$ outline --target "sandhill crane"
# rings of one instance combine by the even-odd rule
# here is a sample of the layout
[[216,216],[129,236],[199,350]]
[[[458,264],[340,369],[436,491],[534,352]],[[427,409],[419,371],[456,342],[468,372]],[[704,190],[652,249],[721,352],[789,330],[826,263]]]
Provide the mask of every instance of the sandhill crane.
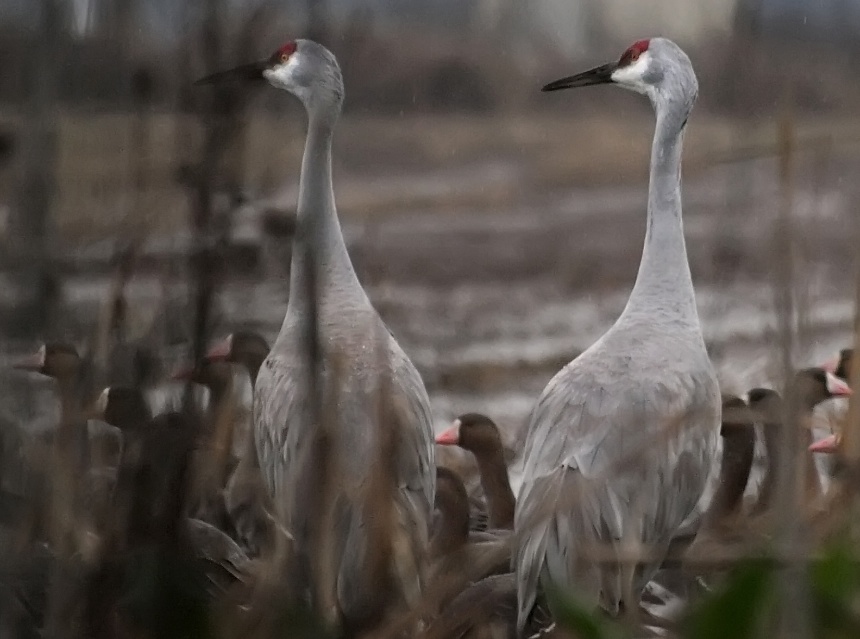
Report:
[[[303,453],[312,444],[319,425],[313,421],[310,381],[315,369],[307,356],[307,324],[315,318],[322,366],[321,396],[335,399],[335,424],[330,441],[337,495],[331,540],[337,564],[333,592],[319,594],[331,602],[326,613],[352,627],[362,625],[379,613],[385,598],[414,603],[422,592],[421,558],[426,548],[435,490],[434,448],[429,398],[417,370],[385,326],[359,282],[348,255],[337,216],[332,185],[332,138],[345,93],[341,73],[333,53],[311,40],[297,40],[281,47],[269,59],[203,78],[201,84],[232,79],[266,79],[273,87],[290,92],[303,103],[309,121],[302,166],[297,211],[297,249],[293,252],[288,308],[279,334],[260,371],[254,393],[254,425],[260,465],[280,518],[294,537],[297,556],[306,563],[316,540],[310,538],[309,505],[319,498],[310,482],[321,480],[320,472]],[[371,497],[367,490],[379,453],[377,444],[386,428],[394,447],[392,463],[397,487],[393,501],[394,525],[384,532],[385,542],[374,536],[382,533],[366,517]],[[390,549],[385,587],[369,569],[370,554]],[[377,394],[387,386],[393,416],[380,421]]]
[[[560,371],[547,385],[532,411],[525,445],[524,474],[515,516],[518,625],[521,631],[535,602],[538,585],[571,588],[611,613],[637,608],[642,589],[657,568],[669,542],[700,499],[716,448],[720,425],[721,395],[701,331],[683,234],[680,180],[682,134],[698,92],[696,75],[686,54],[669,39],[638,40],[618,60],[544,86],[545,91],[612,83],[648,96],[656,112],[656,129],[652,146],[646,237],[635,285],[622,315],[598,341]],[[653,555],[635,568],[624,562],[607,562],[604,551],[618,559],[629,541],[644,544]]]

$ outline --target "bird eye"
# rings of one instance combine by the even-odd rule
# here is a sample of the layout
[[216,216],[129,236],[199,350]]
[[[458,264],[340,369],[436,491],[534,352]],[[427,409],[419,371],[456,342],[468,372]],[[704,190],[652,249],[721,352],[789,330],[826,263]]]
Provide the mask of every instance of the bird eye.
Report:
[[290,54],[285,52],[283,53],[282,53],[280,57],[281,63],[285,63],[289,60],[290,56]]

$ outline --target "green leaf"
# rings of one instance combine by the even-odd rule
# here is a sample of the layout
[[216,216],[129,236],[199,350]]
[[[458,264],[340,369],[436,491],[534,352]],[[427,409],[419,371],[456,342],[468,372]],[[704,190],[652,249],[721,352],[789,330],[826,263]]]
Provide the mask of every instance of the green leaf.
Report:
[[837,545],[829,548],[821,560],[812,563],[810,570],[810,587],[816,636],[839,637],[853,637],[860,636],[860,622],[855,605],[860,589],[860,567],[850,548],[843,545]]
[[823,596],[839,598],[855,593],[860,585],[860,573],[856,559],[850,549],[840,545],[836,545],[827,550],[821,560],[814,562],[811,567],[810,576],[812,586],[815,592]]
[[689,639],[724,639],[729,636],[735,639],[752,639],[757,636],[757,627],[771,600],[773,581],[773,562],[765,559],[744,561],[735,569],[720,589],[695,606],[685,621],[685,636]]
[[549,605],[557,625],[573,634],[578,639],[620,639],[627,634],[619,624],[608,619],[598,610],[591,610],[586,607],[573,595],[564,593],[558,588],[549,587],[545,589]]

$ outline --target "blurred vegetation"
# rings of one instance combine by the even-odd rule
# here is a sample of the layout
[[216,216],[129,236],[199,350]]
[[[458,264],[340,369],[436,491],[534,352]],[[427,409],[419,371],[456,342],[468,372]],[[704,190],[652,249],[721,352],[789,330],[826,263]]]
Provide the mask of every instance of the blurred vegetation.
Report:
[[[235,249],[235,222],[242,205],[275,195],[283,178],[298,173],[303,136],[296,106],[273,92],[192,92],[190,82],[207,71],[262,57],[286,39],[310,35],[331,47],[342,63],[349,94],[334,153],[345,178],[338,184],[340,208],[353,219],[383,218],[429,206],[454,216],[465,209],[490,212],[511,205],[532,206],[551,189],[631,183],[646,180],[650,112],[619,119],[613,109],[627,97],[587,92],[575,101],[547,100],[536,91],[544,79],[594,60],[571,59],[541,30],[512,9],[486,30],[466,8],[431,21],[425,4],[398,21],[396,9],[329,13],[332,3],[262,2],[234,6],[212,0],[176,4],[183,26],[173,38],[160,38],[137,25],[136,2],[120,2],[90,29],[75,33],[58,0],[41,0],[43,12],[30,21],[0,23],[0,204],[10,203],[2,225],[4,266],[31,307],[3,321],[3,334],[14,347],[37,336],[92,336],[91,326],[72,327],[60,304],[63,277],[77,271],[107,273],[125,286],[124,259],[170,280],[179,272],[188,279],[189,297],[178,310],[163,299],[148,305],[151,332],[139,331],[164,351],[190,340],[197,361],[220,318],[217,295],[231,265],[258,261]],[[64,522],[74,553],[46,551],[45,477],[27,477],[24,505],[11,498],[0,504],[0,515],[20,520],[0,537],[0,636],[113,638],[334,637],[282,578],[290,572],[274,552],[237,567],[222,554],[206,555],[184,527],[190,443],[178,440],[176,457],[160,467],[167,440],[156,437],[123,486],[115,513],[99,526],[105,537],[93,547],[91,521]],[[794,26],[769,31],[751,3],[739,3],[733,27],[686,43],[701,80],[701,99],[689,135],[685,177],[693,178],[717,164],[783,153],[774,120],[778,105],[789,96],[792,139],[813,183],[839,184],[851,203],[860,134],[856,40],[832,40]],[[669,633],[691,639],[766,637],[845,638],[860,636],[860,568],[854,536],[839,526],[837,532],[787,557],[771,549],[750,558],[742,553],[720,568],[691,568],[703,592]],[[528,268],[560,275],[569,291],[616,284],[630,275],[626,257],[642,242],[625,221],[605,221],[616,250],[611,259],[582,250],[559,266],[559,257],[547,249],[525,266],[516,259],[523,246],[506,247],[484,269],[503,281]],[[772,266],[769,225],[754,248],[738,246],[735,234],[749,209],[719,212],[713,249],[691,257],[703,280],[767,274]],[[486,390],[519,383],[526,374],[548,375],[570,358],[567,352],[512,367],[466,362],[444,368],[428,383],[460,390]],[[552,593],[558,631],[581,639],[617,639],[638,636],[632,625],[591,612],[566,593]],[[826,252],[850,274],[857,239],[845,229],[813,219],[808,229],[824,227],[824,239],[797,226],[809,252]],[[27,449],[3,422],[3,471],[27,463],[44,472],[49,454],[37,436],[27,434]],[[487,158],[516,158],[524,177],[455,182],[461,166]],[[785,584],[799,573],[806,585],[809,628],[787,627]],[[492,253],[468,239],[448,259],[431,256],[442,270],[481,272],[473,252]],[[375,174],[446,171],[442,191],[411,181],[399,186],[372,180]],[[178,236],[184,229],[191,240],[162,261],[142,249],[148,239]],[[266,221],[289,244],[291,211],[266,203]],[[69,258],[61,249],[86,247],[106,239],[108,259]],[[408,245],[401,263],[417,272],[425,270],[427,257]],[[384,271],[384,256],[356,257],[367,272]],[[588,29],[607,35],[611,26],[595,23]],[[8,400],[37,402],[24,391]],[[857,486],[842,478],[849,499]],[[15,308],[19,299],[10,295],[2,304]],[[832,517],[848,516],[834,503]],[[741,178],[728,187],[741,191]]]

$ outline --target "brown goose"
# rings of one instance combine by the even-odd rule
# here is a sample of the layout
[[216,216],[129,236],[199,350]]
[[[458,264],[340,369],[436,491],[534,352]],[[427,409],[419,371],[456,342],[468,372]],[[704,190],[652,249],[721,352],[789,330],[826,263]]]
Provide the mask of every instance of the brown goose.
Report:
[[13,368],[34,372],[54,379],[61,408],[60,422],[54,438],[55,446],[66,452],[76,468],[82,469],[87,466],[89,456],[87,426],[86,420],[83,416],[89,393],[87,373],[84,362],[73,345],[62,343],[44,343],[36,353],[15,363]]
[[[142,390],[138,387],[114,385],[104,389],[88,413],[89,417],[100,420],[117,429],[122,433],[122,453],[126,454],[129,450],[142,435],[147,425],[152,419],[151,411]],[[117,462],[117,466],[121,465],[121,457]]]
[[491,575],[507,572],[510,568],[510,537],[507,531],[500,530],[486,540],[474,541],[470,540],[468,496],[462,481],[456,473],[444,467],[436,467],[436,490],[435,505],[440,515],[434,523],[429,549],[432,562],[428,582],[429,590],[438,606],[442,607],[454,596],[469,584]]
[[443,467],[436,467],[436,478],[437,490],[434,504],[440,515],[439,519],[435,522],[434,529],[430,542],[430,556],[434,558],[443,557],[466,547],[469,541],[469,513],[468,498],[462,482],[455,472]]
[[[753,513],[761,513],[768,509],[774,496],[781,460],[780,430],[783,424],[783,400],[777,392],[770,389],[754,388],[748,392],[750,408],[763,428],[768,467],[764,477],[758,499],[753,509]],[[845,382],[821,368],[814,367],[798,371],[793,380],[789,391],[793,394],[792,399],[796,404],[801,422],[798,435],[802,449],[806,449],[812,444],[811,431],[804,422],[811,414],[816,405],[831,398],[850,395],[852,391]],[[821,489],[818,473],[811,455],[807,454],[804,457],[806,467],[807,495],[813,498],[820,495]]]
[[91,496],[89,505],[95,513],[99,526],[103,526],[109,517],[115,520],[118,513],[113,513],[108,510],[117,507],[122,511],[128,508],[128,504],[117,503],[117,493],[123,491],[118,487],[123,480],[120,474],[130,472],[131,461],[138,458],[152,418],[151,411],[140,387],[114,385],[106,387],[86,413],[87,417],[99,420],[118,430],[121,434],[121,448],[118,455],[114,457],[115,463],[105,466],[101,472],[91,473],[89,492]]
[[205,414],[204,430],[211,438],[211,443],[221,456],[228,457],[232,450],[233,429],[237,420],[241,421],[244,415],[237,415],[236,399],[234,394],[233,371],[228,363],[205,359],[197,365],[184,367],[174,372],[170,378],[174,381],[188,381],[205,387],[209,392],[209,399]]
[[[259,370],[269,351],[268,345],[262,336],[253,332],[243,331],[231,334],[212,347],[206,355],[206,362],[214,366],[223,366],[227,364],[238,364],[247,372],[253,390]],[[245,420],[249,424],[243,430],[238,454],[242,467],[252,469],[255,474],[259,474],[259,465],[253,428],[250,427],[250,420]]]
[[124,433],[128,433],[139,430],[152,419],[150,408],[142,391],[139,387],[125,386],[109,386],[103,390],[96,402],[93,413],[95,417],[117,428]]
[[744,491],[748,481],[753,462],[755,443],[755,429],[749,408],[744,400],[735,396],[728,395],[723,397],[722,410],[721,436],[723,440],[723,450],[720,471],[720,483],[712,499],[705,516],[705,521],[712,525],[723,523],[738,513],[742,505]]
[[[196,414],[171,412],[162,414],[130,430],[136,443],[123,458],[111,511],[112,519],[106,531],[103,552],[97,554],[92,568],[83,575],[88,592],[88,608],[83,615],[87,636],[161,636],[175,625],[176,615],[205,614],[202,606],[209,605],[215,594],[235,582],[235,574],[247,566],[247,559],[230,539],[215,528],[186,517],[190,458],[201,428]],[[167,616],[134,614],[125,603],[132,597],[146,607],[154,605],[153,596],[160,598],[157,608]],[[167,574],[183,586],[171,589],[169,596],[152,589],[152,577]],[[114,408],[111,401],[121,395],[107,392],[107,414]]]
[[[752,465],[755,445],[755,433],[753,417],[746,403],[734,395],[722,395],[721,437],[723,444],[718,486],[703,516],[686,531],[673,538],[661,570],[653,579],[658,589],[647,588],[642,602],[661,605],[666,603],[657,592],[664,587],[675,596],[685,598],[697,589],[695,558],[708,556],[709,544],[723,542],[735,523],[743,503],[743,496]],[[682,559],[693,560],[694,573],[679,569]]]
[[833,454],[837,452],[841,443],[841,438],[839,433],[834,433],[815,442],[808,447],[809,452]]
[[487,577],[469,586],[454,598],[420,636],[420,639],[515,639],[516,635],[517,601],[516,579],[513,572]]
[[[258,554],[271,539],[270,513],[272,509],[271,501],[263,481],[256,448],[254,429],[249,427],[246,434],[239,461],[224,490],[224,498],[227,512],[232,522],[237,538],[244,548],[252,555]],[[212,361],[223,361],[241,365],[247,371],[253,387],[256,383],[257,374],[269,351],[268,345],[263,337],[256,333],[248,331],[238,331],[229,335],[210,349],[206,358]]]
[[[783,426],[783,399],[775,390],[754,387],[748,394],[748,416],[738,402],[735,409],[724,407],[723,437],[732,434],[733,440],[724,439],[725,444],[722,471],[723,482],[712,504],[713,512],[709,512],[707,522],[714,525],[704,526],[684,557],[692,562],[691,567],[695,568],[698,560],[710,564],[718,557],[728,558],[739,553],[757,553],[763,544],[767,544],[771,533],[771,508],[783,459],[781,454],[780,431]],[[797,372],[789,388],[800,411],[800,425],[797,436],[805,442],[809,440],[810,432],[803,423],[816,403],[843,391],[845,385],[838,386],[819,369],[807,369]],[[734,517],[742,508],[741,499],[749,474],[752,440],[749,433],[749,423],[758,424],[763,428],[767,465],[758,495],[748,510],[748,517]],[[819,478],[810,454],[804,454],[806,489],[803,520],[814,527],[819,519],[817,499],[820,495]],[[737,446],[736,451],[730,455],[729,445]]]
[[265,339],[258,333],[251,331],[237,331],[228,335],[211,347],[206,356],[210,361],[225,361],[242,365],[250,377],[252,385],[256,383],[256,379],[261,365],[269,353],[269,346]]
[[[58,547],[75,553],[76,535],[84,514],[91,504],[92,489],[87,485],[90,478],[86,473],[89,467],[89,440],[87,420],[84,414],[91,385],[91,371],[72,345],[61,343],[44,343],[36,353],[14,364],[17,369],[35,372],[54,379],[60,403],[60,420],[53,434],[48,455],[34,478],[34,510],[31,521],[34,534],[41,537],[46,533]],[[96,483],[101,487],[110,485],[100,480]],[[103,491],[97,490],[96,495],[102,495]]]
[[[113,386],[105,389],[95,404],[93,416],[121,430],[124,437],[123,456],[120,466],[120,473],[124,473],[120,495],[122,491],[133,492],[134,481],[140,481],[139,472],[153,464],[171,473],[181,463],[182,447],[193,443],[195,422],[177,413],[153,420],[143,393],[138,387]],[[188,518],[187,531],[199,556],[214,561],[224,560],[237,570],[246,569],[248,559],[243,552],[222,532],[202,520]],[[181,455],[162,467],[153,458],[158,456],[158,445],[162,434],[167,436],[163,441],[168,453],[177,452]],[[114,499],[114,507],[122,509],[128,507],[121,496]]]
[[839,355],[828,361],[821,366],[822,369],[833,374],[837,377],[847,382],[850,376],[853,356],[853,348],[846,348],[839,351]]
[[207,387],[210,394],[208,406],[203,416],[201,432],[191,462],[193,493],[189,503],[193,516],[222,528],[230,527],[222,491],[234,466],[233,447],[234,433],[237,422],[247,422],[247,416],[241,412],[234,393],[233,372],[229,363],[204,359],[198,365],[181,369],[172,375],[172,380],[184,380]]
[[436,443],[442,445],[456,445],[472,453],[477,461],[481,483],[486,498],[489,515],[489,527],[496,529],[512,529],[516,502],[510,485],[501,437],[497,426],[489,417],[475,413],[467,413],[456,419],[451,427],[436,437]]

